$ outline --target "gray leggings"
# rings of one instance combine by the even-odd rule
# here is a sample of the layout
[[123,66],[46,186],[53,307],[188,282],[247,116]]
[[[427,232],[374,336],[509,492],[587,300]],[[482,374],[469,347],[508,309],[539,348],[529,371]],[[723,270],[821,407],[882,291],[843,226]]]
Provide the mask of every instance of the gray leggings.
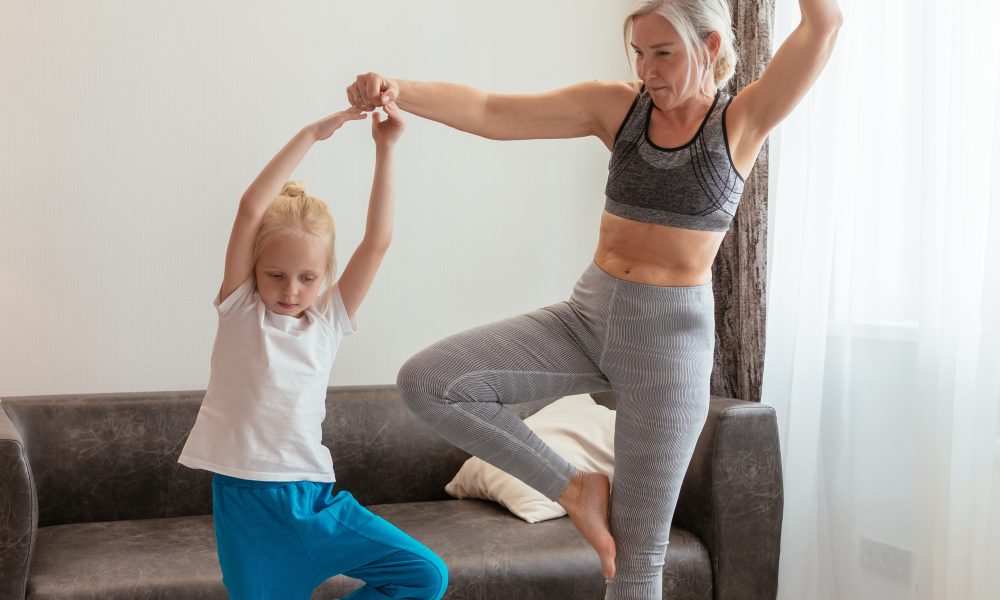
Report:
[[504,409],[504,405],[573,394],[613,390],[617,398],[614,477],[609,525],[617,545],[616,575],[607,592],[606,599],[654,600],[661,598],[662,573],[671,522],[683,478],[707,414],[714,345],[714,302],[711,284],[688,287],[659,287],[616,279],[592,263],[578,280],[570,300],[451,336],[421,351],[404,364],[398,376],[399,389],[408,407],[449,442],[515,476],[555,501],[577,470],[549,448],[519,418]]

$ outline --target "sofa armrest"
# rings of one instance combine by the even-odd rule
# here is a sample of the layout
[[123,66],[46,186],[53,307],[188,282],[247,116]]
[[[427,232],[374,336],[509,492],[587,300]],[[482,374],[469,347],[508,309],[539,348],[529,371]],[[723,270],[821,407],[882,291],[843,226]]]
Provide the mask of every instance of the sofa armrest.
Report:
[[783,489],[777,420],[773,408],[758,403],[713,397],[707,419],[684,480],[674,522],[696,535],[706,544],[713,565],[715,600],[773,600],[776,596],[783,502]]
[[0,600],[21,600],[25,599],[29,565],[37,531],[38,513],[37,498],[22,438],[0,402],[0,558]]

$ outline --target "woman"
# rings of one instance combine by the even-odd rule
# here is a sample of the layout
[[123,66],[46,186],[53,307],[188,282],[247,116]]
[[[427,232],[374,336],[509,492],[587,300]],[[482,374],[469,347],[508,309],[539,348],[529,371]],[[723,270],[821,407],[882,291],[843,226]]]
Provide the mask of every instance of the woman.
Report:
[[[828,60],[842,19],[835,0],[800,0],[801,23],[775,54],[762,76],[733,97],[720,91],[732,75],[736,61],[728,0],[648,0],[638,2],[626,20],[625,37],[634,52],[640,85],[624,82],[587,82],[542,94],[498,95],[451,83],[403,81],[365,73],[346,89],[352,105],[367,110],[395,101],[401,109],[477,135],[498,140],[598,136],[612,152],[600,237],[593,263],[585,270],[568,301],[446,338],[415,355],[400,370],[398,383],[405,402],[421,418],[452,443],[510,473],[561,504],[600,557],[610,599],[660,599],[663,565],[671,521],[683,477],[707,413],[714,346],[714,315],[710,268],[736,209],[744,183],[768,134],[801,100]],[[580,472],[557,455],[502,405],[612,389],[617,395],[614,493],[603,474]]]

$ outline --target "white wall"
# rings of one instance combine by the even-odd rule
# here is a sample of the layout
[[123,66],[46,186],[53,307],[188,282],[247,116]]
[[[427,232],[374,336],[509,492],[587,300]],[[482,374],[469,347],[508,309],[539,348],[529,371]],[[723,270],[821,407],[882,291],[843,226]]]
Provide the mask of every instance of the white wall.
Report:
[[[628,77],[620,31],[629,0],[386,1],[367,5],[337,1],[31,1],[0,1],[0,117],[4,121],[0,141],[0,396],[205,388],[216,319],[211,303],[219,285],[228,233],[240,193],[263,165],[300,126],[344,106],[344,87],[359,73],[373,69],[400,78],[454,80],[496,91],[539,91],[587,79],[623,79]],[[564,299],[593,253],[609,154],[596,139],[499,143],[479,139],[412,116],[399,148],[397,229],[393,248],[360,315],[361,332],[344,343],[330,383],[337,385],[393,382],[399,365],[415,351],[447,334]],[[361,236],[374,153],[367,123],[353,123],[313,150],[295,175],[330,206],[339,225],[337,248],[342,264]]]

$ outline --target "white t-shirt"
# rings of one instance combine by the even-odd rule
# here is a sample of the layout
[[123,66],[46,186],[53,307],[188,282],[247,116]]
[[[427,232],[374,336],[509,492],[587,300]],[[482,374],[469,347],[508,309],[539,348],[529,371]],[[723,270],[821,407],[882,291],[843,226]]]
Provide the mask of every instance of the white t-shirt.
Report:
[[256,290],[255,281],[252,276],[220,303],[218,296],[214,302],[219,315],[219,323],[211,361],[211,377],[197,419],[179,458],[180,464],[238,478],[262,481],[302,481],[333,482],[335,478],[329,449],[322,445],[322,425],[326,412],[326,393],[333,361],[342,338],[355,332],[357,326],[348,316],[339,289],[336,285],[309,307],[301,319],[274,313],[265,307]]

